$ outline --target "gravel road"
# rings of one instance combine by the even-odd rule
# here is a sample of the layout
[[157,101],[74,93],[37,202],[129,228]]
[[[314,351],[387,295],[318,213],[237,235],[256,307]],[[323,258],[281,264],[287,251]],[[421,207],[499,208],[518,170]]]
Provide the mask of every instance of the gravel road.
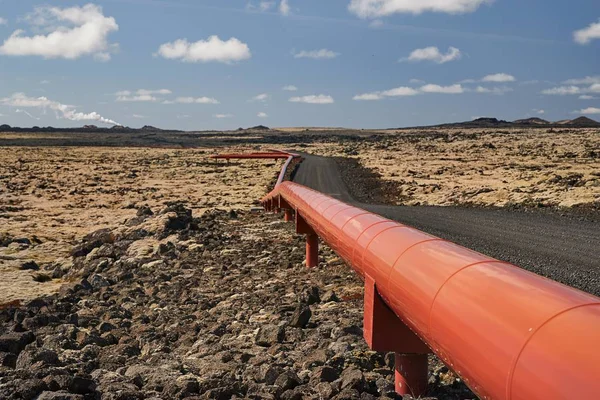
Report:
[[429,233],[504,261],[512,263],[533,272],[587,292],[600,296],[600,223],[575,216],[555,214],[532,210],[525,211],[502,209],[490,209],[459,207],[414,206],[410,207],[367,204],[356,201],[353,197],[343,179],[338,162],[329,158],[303,154],[306,158],[295,174],[294,181],[364,209],[417,228]]

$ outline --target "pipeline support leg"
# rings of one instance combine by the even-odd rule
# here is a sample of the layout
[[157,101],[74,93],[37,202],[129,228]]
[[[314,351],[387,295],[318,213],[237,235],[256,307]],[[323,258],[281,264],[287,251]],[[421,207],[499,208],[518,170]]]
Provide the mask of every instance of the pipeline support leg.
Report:
[[417,398],[423,395],[427,389],[428,381],[428,361],[427,354],[403,354],[395,353],[395,391],[401,395],[410,395]]
[[315,234],[306,234],[306,268],[312,268],[318,266],[318,236]]
[[431,351],[393,312],[385,303],[378,292],[375,280],[371,275],[365,274],[363,335],[371,350],[382,352],[395,352],[395,389],[398,394],[403,395],[409,394],[416,398],[423,395],[427,389],[428,377],[428,360],[427,355]]
[[284,221],[286,222],[290,222],[294,220],[293,211],[290,209],[285,209],[284,212]]

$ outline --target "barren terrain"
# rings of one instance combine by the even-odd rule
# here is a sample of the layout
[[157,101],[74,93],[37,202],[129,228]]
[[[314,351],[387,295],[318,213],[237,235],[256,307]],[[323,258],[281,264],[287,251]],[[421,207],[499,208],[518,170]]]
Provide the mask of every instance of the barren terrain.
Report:
[[362,165],[379,173],[383,179],[398,183],[400,191],[395,203],[409,205],[476,205],[481,206],[586,207],[597,208],[600,203],[600,129],[569,129],[558,132],[544,129],[480,130],[463,130],[441,129],[432,131],[405,130],[383,136],[379,135],[363,140],[312,144],[306,150],[314,154],[357,158]]
[[[32,277],[39,275],[35,268],[23,270],[23,264],[33,260],[40,267],[52,264],[68,269],[71,262],[69,253],[74,244],[86,234],[99,228],[114,227],[135,216],[138,208],[142,206],[156,207],[175,200],[186,200],[197,215],[201,215],[205,210],[217,208],[249,208],[260,198],[279,167],[275,161],[249,161],[242,163],[217,163],[207,157],[215,151],[196,149],[166,149],[84,147],[0,147],[0,240],[12,241],[7,247],[0,246],[0,304],[19,299],[28,299],[57,290],[62,281],[58,279],[48,282],[35,282]],[[237,147],[225,149],[229,151],[249,151],[248,147]]]
[[[318,269],[303,269],[303,238],[276,216],[251,211],[259,199],[271,187],[282,163],[268,160],[215,163],[209,156],[218,152],[254,151],[275,148],[354,158],[377,174],[365,181],[378,185],[382,200],[402,204],[583,207],[597,213],[600,175],[600,130],[573,129],[559,133],[542,130],[514,131],[448,130],[376,132],[334,129],[326,131],[272,131],[112,135],[42,134],[0,134],[0,266],[0,355],[0,399],[69,399],[212,398],[353,399],[394,398],[392,356],[369,351],[362,337],[362,284],[355,274],[323,244]],[[470,399],[475,397],[436,357],[430,357],[430,398]],[[371,174],[358,165],[354,171]]]

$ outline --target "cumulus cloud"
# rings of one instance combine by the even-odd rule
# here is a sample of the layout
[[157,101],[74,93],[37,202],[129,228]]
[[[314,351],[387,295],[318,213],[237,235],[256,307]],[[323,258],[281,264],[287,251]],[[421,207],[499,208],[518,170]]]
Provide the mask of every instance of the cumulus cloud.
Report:
[[481,93],[498,95],[502,95],[513,90],[512,88],[504,86],[500,87],[496,87],[488,88],[490,87],[477,86],[475,90],[476,93]]
[[287,85],[282,88],[282,90],[287,91],[296,91],[299,89],[296,86],[292,85]]
[[572,95],[579,94],[583,91],[577,86],[561,86],[543,90],[541,94],[550,95]]
[[600,114],[600,108],[593,107],[589,107],[578,111],[576,111],[576,113],[583,114]]
[[257,117],[262,118],[267,118],[268,116],[269,115],[264,112],[259,112],[257,115]]
[[578,99],[585,100],[591,100],[596,98],[590,95],[582,95],[578,97],[580,98]]
[[111,125],[121,125],[114,121],[103,117],[96,112],[87,113],[77,112],[75,106],[63,104],[49,99],[45,97],[39,97],[35,98],[26,96],[24,93],[15,93],[10,97],[0,99],[0,105],[10,106],[18,108],[17,112],[27,112],[25,111],[20,111],[21,108],[36,108],[44,111],[49,110],[55,111],[57,118],[61,118],[73,121],[94,121]]
[[49,33],[27,36],[24,30],[16,30],[4,42],[0,48],[0,54],[10,56],[40,56],[46,58],[56,58],[75,59],[85,56],[91,56],[101,61],[108,61],[118,45],[108,43],[109,34],[118,30],[119,28],[114,18],[104,16],[101,7],[93,4],[88,4],[82,7],[75,6],[68,8],[51,7],[47,6],[35,8],[34,12],[27,16],[26,20],[38,29],[49,31]]
[[385,97],[379,93],[381,92],[374,92],[370,93],[366,93],[353,96],[353,100],[358,101],[375,101],[380,100],[384,98]]
[[361,94],[354,96],[352,100],[361,101],[375,101],[393,97],[398,97],[413,96],[425,93],[434,93],[457,94],[463,93],[466,90],[459,84],[448,86],[443,86],[431,84],[421,86],[419,89],[404,86],[395,88],[389,90],[373,92]]
[[361,18],[377,18],[398,13],[420,14],[424,12],[438,12],[452,14],[461,14],[475,11],[478,7],[485,3],[491,3],[493,0],[351,0],[348,10]]
[[0,17],[0,25],[6,25],[8,23],[7,19],[6,19],[2,17]]
[[267,93],[263,93],[253,97],[250,101],[255,102],[265,102],[267,99],[268,101],[269,96]]
[[409,61],[413,62],[426,61],[431,61],[440,64],[460,59],[462,55],[459,49],[454,47],[450,47],[445,55],[436,47],[432,46],[412,51],[409,57],[399,60],[402,61]]
[[330,104],[334,103],[334,99],[329,95],[325,95],[319,94],[321,95],[311,95],[296,97],[289,98],[289,102],[303,103],[314,104]]
[[541,109],[536,109],[538,110],[534,110],[537,114],[541,114],[539,115],[545,114],[545,110]]
[[453,94],[459,94],[464,93],[465,89],[460,84],[456,84],[447,86],[442,86],[434,84],[428,84],[421,87],[420,91],[424,93],[430,93]]
[[578,43],[584,45],[589,43],[595,39],[600,39],[600,19],[597,23],[593,23],[586,27],[580,30],[575,31],[573,35],[574,35],[574,40]]
[[600,83],[594,83],[587,87],[573,86],[575,85],[568,86],[564,86],[556,87],[548,89],[542,91],[542,94],[551,95],[573,95],[595,93],[600,93]]
[[294,58],[301,58],[322,59],[332,59],[337,57],[341,54],[327,49],[319,49],[321,50],[301,51],[294,54]]
[[569,85],[591,85],[596,83],[600,83],[600,76],[587,76],[583,78],[579,78],[569,79],[563,82],[564,84]]
[[133,114],[132,117],[138,119],[143,119],[147,118],[146,116],[138,114]]
[[205,40],[201,40],[191,43],[185,39],[181,39],[161,45],[156,55],[162,56],[163,58],[180,60],[186,62],[200,62],[204,63],[213,62],[218,62],[230,64],[251,58],[251,53],[248,45],[233,37],[226,41],[221,40],[218,36],[214,35]]
[[279,7],[279,11],[282,15],[287,16],[291,14],[291,8],[289,4],[289,0],[281,0]]
[[217,100],[213,98],[205,97],[200,97],[196,98],[192,97],[179,97],[174,100],[175,103],[186,104],[219,104],[221,103]]
[[127,90],[120,91],[115,93],[116,97],[116,101],[121,102],[154,102],[160,100],[154,95],[164,95],[173,93],[170,90],[166,89],[150,90],[144,89],[140,89],[134,92]]
[[259,4],[259,9],[262,11],[267,11],[272,8],[275,4],[275,1],[261,1]]
[[234,116],[231,114],[218,114],[214,115],[215,118],[222,119],[231,118]]
[[484,82],[512,82],[516,81],[516,78],[512,75],[504,73],[496,73],[498,74],[493,74],[483,77],[481,81]]

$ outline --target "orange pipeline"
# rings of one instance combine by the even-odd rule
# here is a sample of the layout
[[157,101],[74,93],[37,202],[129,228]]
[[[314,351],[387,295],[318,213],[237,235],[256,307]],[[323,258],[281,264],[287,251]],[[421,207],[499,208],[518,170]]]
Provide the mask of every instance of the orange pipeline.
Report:
[[464,382],[482,399],[532,400],[537,399],[598,399],[600,394],[600,298],[574,289],[473,251],[347,204],[301,185],[284,181],[262,200],[266,207],[283,204],[291,208],[339,255],[361,276],[372,278],[382,299],[397,316],[452,369],[463,378]]

